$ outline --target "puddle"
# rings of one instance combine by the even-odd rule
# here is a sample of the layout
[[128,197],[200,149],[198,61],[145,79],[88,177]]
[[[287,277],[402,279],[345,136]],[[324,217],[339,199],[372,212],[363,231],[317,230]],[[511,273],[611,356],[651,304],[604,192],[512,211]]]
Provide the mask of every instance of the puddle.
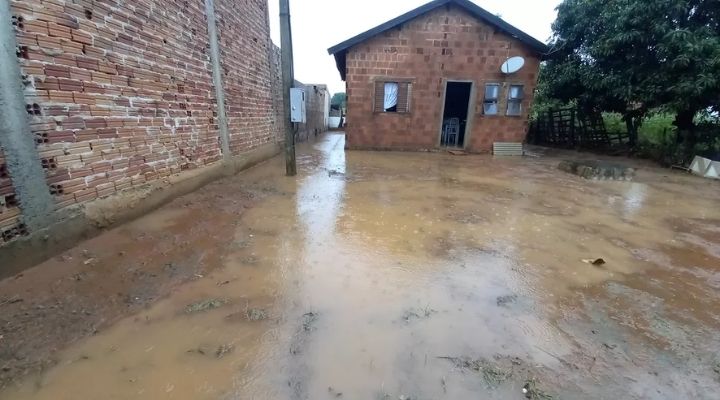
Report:
[[[201,207],[189,210],[183,198],[131,224],[107,233],[118,240],[94,242],[93,255],[107,268],[124,266],[135,246],[147,246],[174,260],[170,268],[161,256],[146,258],[146,264],[190,277],[167,296],[52,355],[54,362],[38,372],[6,382],[0,397],[7,400],[121,398],[148,399],[416,399],[523,399],[523,388],[537,398],[709,399],[716,397],[717,364],[720,296],[717,290],[720,209],[716,202],[720,188],[674,174],[668,184],[651,170],[640,170],[634,182],[588,182],[556,170],[558,157],[495,159],[485,156],[454,157],[442,154],[344,152],[344,136],[330,133],[300,149],[298,179],[284,177],[282,160],[275,159],[204,191]],[[233,204],[236,187],[246,188],[254,203]],[[123,257],[109,257],[113,243],[126,243]],[[141,263],[133,268],[140,286],[149,267]],[[700,193],[684,199],[674,194],[680,187]],[[592,265],[581,260],[602,258],[606,264]],[[12,359],[0,350],[0,367]]]

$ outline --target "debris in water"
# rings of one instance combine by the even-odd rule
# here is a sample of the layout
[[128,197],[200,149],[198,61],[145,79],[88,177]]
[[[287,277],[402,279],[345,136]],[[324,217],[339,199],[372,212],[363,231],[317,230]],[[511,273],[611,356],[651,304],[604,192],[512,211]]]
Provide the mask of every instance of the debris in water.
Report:
[[505,307],[512,303],[514,303],[517,301],[518,297],[517,295],[505,295],[503,296],[498,296],[496,299],[497,306],[501,307]]
[[207,353],[207,349],[203,347],[198,347],[198,348],[187,350],[187,353],[194,353],[202,355],[206,355]]
[[338,176],[345,176],[345,173],[342,172],[337,170],[328,170],[328,175],[329,177]]
[[1,303],[0,301],[0,306],[2,306],[8,304],[13,304],[24,301],[23,300],[23,299],[18,296],[13,296],[13,297],[2,301]]
[[407,310],[403,313],[402,319],[406,322],[408,322],[412,319],[425,319],[429,318],[433,314],[437,312],[437,311],[428,307],[421,310],[412,308]]
[[229,345],[223,345],[219,346],[215,353],[216,358],[220,359],[224,357],[226,355],[233,352],[235,347],[231,344],[227,344]]
[[522,390],[524,395],[527,399],[534,400],[553,400],[553,397],[537,387],[537,381],[534,379],[529,379],[525,384]]
[[558,167],[562,171],[577,175],[588,180],[592,179],[611,180],[621,181],[625,180],[631,181],[635,175],[636,169],[621,165],[598,160],[581,160],[577,161],[565,160],[560,163]]
[[206,311],[218,308],[228,303],[227,299],[206,299],[186,306],[185,311],[188,315],[189,314]]
[[335,390],[331,387],[328,387],[328,392],[335,397],[342,397],[343,395],[343,393]]
[[308,332],[314,329],[313,325],[316,321],[318,317],[318,314],[314,312],[309,312],[303,315],[303,330],[307,332]]
[[247,309],[245,313],[246,314],[246,318],[250,321],[258,321],[263,320],[268,318],[268,315],[266,311],[262,309],[252,308],[251,309]]
[[598,266],[600,266],[606,264],[606,262],[604,259],[600,258],[597,258],[593,259],[583,259],[582,262],[593,265]]
[[613,350],[618,346],[616,344],[612,344],[602,343],[603,346],[608,349]]
[[492,389],[497,387],[512,377],[512,370],[507,370],[494,365],[488,361],[484,360],[475,360],[464,357],[449,357],[445,356],[437,358],[450,360],[455,366],[457,368],[464,370],[469,370],[477,372],[481,374],[488,388]]

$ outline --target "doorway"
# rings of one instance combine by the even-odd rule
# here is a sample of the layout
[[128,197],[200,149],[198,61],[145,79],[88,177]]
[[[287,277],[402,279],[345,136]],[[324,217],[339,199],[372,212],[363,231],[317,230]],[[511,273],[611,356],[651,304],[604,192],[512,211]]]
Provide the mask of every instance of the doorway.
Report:
[[463,148],[466,140],[466,130],[468,125],[471,94],[472,90],[472,82],[447,81],[445,91],[445,97],[441,130],[440,146],[445,147],[450,147]]

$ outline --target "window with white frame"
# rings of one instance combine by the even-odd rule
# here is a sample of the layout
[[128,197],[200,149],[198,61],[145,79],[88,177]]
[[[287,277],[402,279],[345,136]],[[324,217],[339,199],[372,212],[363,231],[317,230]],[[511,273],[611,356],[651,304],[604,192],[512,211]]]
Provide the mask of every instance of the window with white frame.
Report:
[[499,111],[499,106],[500,84],[485,84],[484,106],[483,111],[485,115],[497,115]]
[[522,102],[524,95],[524,89],[523,85],[511,85],[509,89],[508,95],[507,114],[509,116],[520,116],[522,113]]

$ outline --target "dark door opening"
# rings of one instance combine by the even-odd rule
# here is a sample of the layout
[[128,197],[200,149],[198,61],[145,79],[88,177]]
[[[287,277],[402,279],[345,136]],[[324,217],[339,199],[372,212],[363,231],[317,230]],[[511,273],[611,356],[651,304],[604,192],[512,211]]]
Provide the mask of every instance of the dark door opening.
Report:
[[441,146],[448,147],[463,147],[465,140],[470,98],[472,86],[471,82],[447,82],[441,136]]

